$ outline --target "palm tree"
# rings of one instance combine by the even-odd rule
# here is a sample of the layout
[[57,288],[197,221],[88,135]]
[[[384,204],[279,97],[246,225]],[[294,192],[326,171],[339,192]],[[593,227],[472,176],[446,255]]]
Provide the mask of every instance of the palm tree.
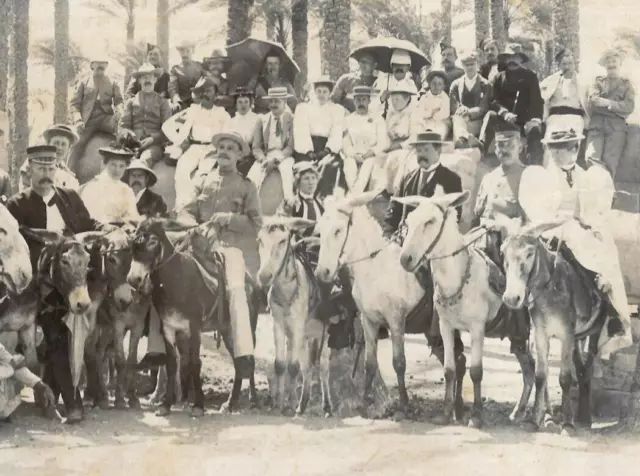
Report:
[[251,35],[252,27],[252,20],[251,9],[254,5],[254,0],[228,0],[227,36],[227,44],[232,44],[243,40]]
[[569,49],[573,52],[574,58],[577,67],[580,56],[580,43],[579,38],[580,34],[579,7],[579,0],[555,0],[554,13],[556,40],[559,46]]
[[474,3],[475,31],[476,45],[479,47],[484,39],[488,38],[490,35],[490,28],[491,24],[490,11],[488,0],[475,0]]
[[55,74],[55,78],[54,123],[66,123],[68,118],[68,111],[69,63],[69,0],[55,0],[54,12],[55,34],[54,60]]
[[8,34],[10,27],[10,10],[13,0],[0,0],[0,111],[6,111],[6,94],[8,67]]
[[452,5],[451,0],[441,0],[441,5],[443,21],[444,29],[443,42],[448,45],[452,45]]
[[505,0],[490,0],[490,12],[492,36],[498,43],[500,52],[504,49],[507,39],[508,30],[505,26]]
[[10,160],[9,171],[14,189],[18,189],[19,169],[26,158],[26,150],[28,146],[29,136],[28,102],[29,100],[28,79],[29,16],[30,0],[18,0],[13,3],[9,18],[10,30],[9,28],[7,103],[7,108],[9,123],[9,138],[8,149]]
[[157,0],[156,17],[156,42],[162,54],[163,67],[168,68],[170,26],[170,21],[169,0]]
[[[68,59],[67,68],[64,73],[69,83],[74,84],[80,77],[83,72],[90,63],[90,59],[83,54],[79,45],[73,41],[68,44]],[[56,68],[55,57],[55,41],[52,37],[38,42],[30,48],[30,57],[34,59],[37,64],[53,68]]]
[[296,91],[298,95],[301,93],[302,88],[306,83],[308,75],[308,41],[309,37],[308,28],[308,0],[291,0],[291,33],[293,48],[293,58],[300,68],[300,73],[296,79]]
[[348,56],[350,52],[351,10],[351,0],[334,0],[325,3],[323,7],[323,23],[321,33],[321,58],[322,72],[331,76],[334,80],[348,71]]

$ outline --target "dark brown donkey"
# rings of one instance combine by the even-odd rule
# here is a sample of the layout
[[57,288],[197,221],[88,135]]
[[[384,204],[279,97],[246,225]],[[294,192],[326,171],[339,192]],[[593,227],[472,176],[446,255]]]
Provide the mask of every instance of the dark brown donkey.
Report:
[[[162,322],[167,354],[167,389],[161,405],[156,414],[167,415],[175,401],[175,386],[178,362],[178,345],[181,341],[187,344],[186,355],[181,355],[186,361],[181,383],[184,398],[192,384],[195,391],[192,416],[201,416],[204,412],[204,395],[202,390],[200,349],[201,345],[201,334],[212,322],[222,336],[226,348],[232,355],[231,327],[226,325],[222,326],[217,313],[227,308],[221,280],[215,280],[222,275],[220,268],[212,277],[208,271],[208,263],[200,264],[191,254],[178,251],[167,237],[167,231],[177,231],[187,229],[170,220],[151,218],[140,223],[135,233],[132,248],[132,263],[127,282],[144,295],[150,296]],[[243,376],[236,364],[233,389],[225,406],[230,410],[238,402]],[[257,309],[254,299],[250,298],[249,303],[253,336],[255,343],[255,329],[257,322]],[[194,231],[207,226],[202,224],[190,234],[193,240],[199,237],[209,249],[208,241]],[[252,284],[248,283],[247,295],[253,297],[256,293]],[[253,371],[250,378],[252,396],[255,396]],[[202,250],[198,253],[194,248],[194,255],[202,254]]]
[[[561,340],[561,365],[559,378],[562,394],[563,434],[571,435],[575,432],[573,412],[570,395],[572,380],[572,365],[575,364],[579,393],[578,415],[577,422],[582,426],[591,427],[591,380],[593,360],[598,348],[598,341],[606,316],[607,305],[579,269],[563,256],[564,252],[552,252],[539,237],[545,231],[557,227],[560,223],[549,223],[525,228],[509,236],[502,245],[506,278],[506,288],[502,300],[511,308],[516,309],[528,306],[533,324],[537,354],[535,377],[536,392],[532,419],[523,423],[526,429],[536,431],[542,423],[548,404],[548,391],[547,387],[549,342],[550,336]],[[588,352],[584,356],[575,342],[589,338]]]

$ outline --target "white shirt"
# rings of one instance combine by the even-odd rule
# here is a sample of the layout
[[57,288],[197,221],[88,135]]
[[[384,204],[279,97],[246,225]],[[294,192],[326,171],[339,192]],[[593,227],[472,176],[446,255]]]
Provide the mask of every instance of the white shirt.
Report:
[[416,106],[416,114],[423,120],[443,121],[449,118],[451,114],[450,109],[450,103],[448,95],[443,91],[436,95],[435,95],[429,90],[421,97]]
[[55,191],[52,189],[46,196],[42,196],[43,201],[45,202],[46,208],[46,229],[50,231],[54,231],[62,233],[66,227],[66,225],[63,219],[59,209],[56,204],[49,205],[49,202],[53,199],[55,195]]
[[260,119],[259,115],[249,110],[246,114],[242,115],[238,113],[230,120],[229,127],[239,133],[248,144],[251,145],[253,138],[254,132]]
[[198,142],[210,143],[213,135],[222,132],[227,128],[231,118],[223,107],[214,106],[210,109],[206,109],[199,105],[189,110],[190,117],[187,123],[191,122],[191,139]]
[[388,138],[385,120],[379,115],[370,113],[363,115],[357,112],[353,112],[346,117],[345,124],[345,132],[343,142],[343,149],[344,153],[347,157],[351,157],[357,154],[364,154],[371,150],[377,155],[383,154],[383,150],[388,146]]
[[90,214],[93,218],[103,223],[124,221],[130,219],[140,219],[137,209],[137,202],[136,197],[132,189],[122,181],[113,179],[104,171],[93,180],[87,184],[81,194],[81,198]]
[[269,118],[267,119],[269,123],[269,150],[283,150],[283,139],[284,127],[282,117],[281,115],[280,119],[280,134],[278,137],[276,134],[276,126],[278,119],[272,114],[274,113],[269,113]]
[[135,193],[136,202],[137,204],[147,189],[146,187],[142,189],[137,193]]
[[322,105],[316,102],[312,102],[300,104],[296,109],[294,117],[294,127],[293,129],[295,150],[300,153],[307,153],[313,151],[313,147],[312,136],[323,137],[327,138],[326,147],[330,149],[333,153],[339,153],[342,147],[343,137],[345,110],[342,106],[330,101]]
[[435,174],[436,170],[440,165],[440,160],[438,162],[430,166],[426,169],[420,168],[420,175],[419,186],[420,188],[430,182]]
[[467,90],[471,91],[475,85],[478,77],[478,76],[477,72],[470,80],[466,74],[464,76],[464,84]]

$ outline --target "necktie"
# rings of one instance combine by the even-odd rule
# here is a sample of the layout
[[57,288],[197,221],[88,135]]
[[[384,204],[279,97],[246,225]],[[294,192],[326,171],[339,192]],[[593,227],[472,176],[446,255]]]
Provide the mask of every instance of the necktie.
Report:
[[282,131],[281,123],[281,119],[278,117],[276,120],[276,126],[275,133],[278,138],[281,135]]
[[304,198],[305,203],[307,208],[307,214],[306,218],[309,220],[316,220],[317,218],[314,200],[311,198]]
[[573,171],[573,167],[569,169],[563,169],[563,170],[565,173],[567,182],[570,187],[574,186],[573,185],[573,179],[572,175]]

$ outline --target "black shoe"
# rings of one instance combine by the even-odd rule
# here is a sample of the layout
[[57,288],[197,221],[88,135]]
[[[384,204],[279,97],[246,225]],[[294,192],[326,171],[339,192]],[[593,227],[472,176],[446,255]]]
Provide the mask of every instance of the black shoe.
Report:
[[614,317],[609,320],[607,328],[608,334],[611,338],[618,336],[624,336],[625,332],[624,327],[621,320],[617,317]]
[[137,369],[139,370],[143,370],[145,369],[158,367],[166,364],[166,354],[162,353],[147,353],[139,363],[138,362]]

